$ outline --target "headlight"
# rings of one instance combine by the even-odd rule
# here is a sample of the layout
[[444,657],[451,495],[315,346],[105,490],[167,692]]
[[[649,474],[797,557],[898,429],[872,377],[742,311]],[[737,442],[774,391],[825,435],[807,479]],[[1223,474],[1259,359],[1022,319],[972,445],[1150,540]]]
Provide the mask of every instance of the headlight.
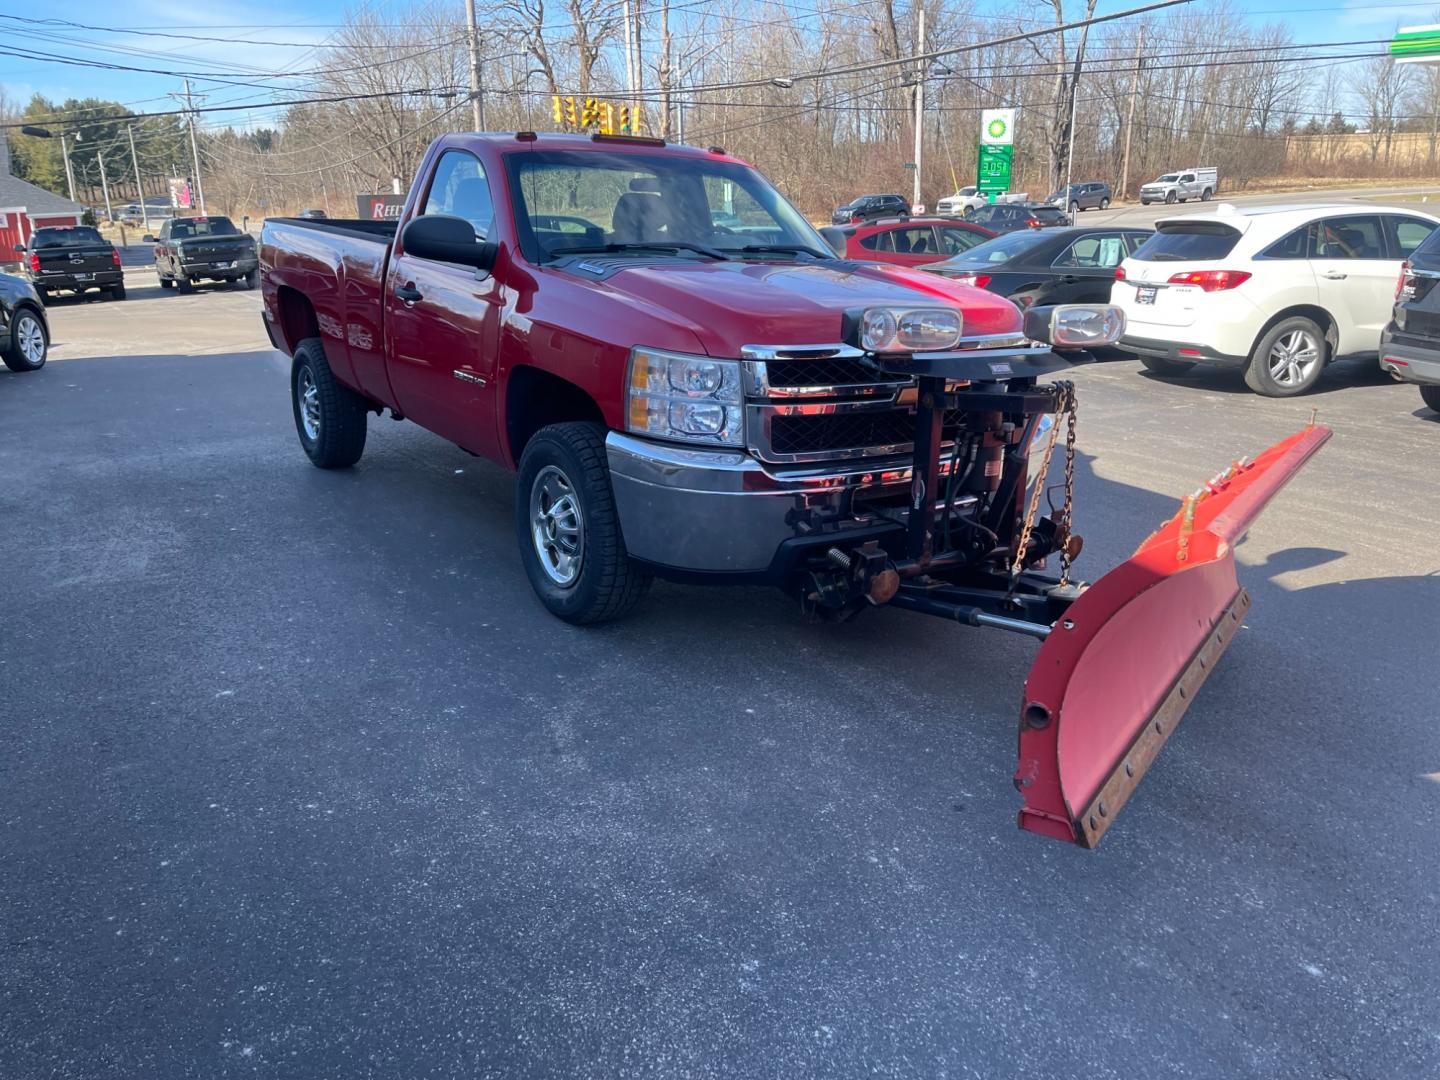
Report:
[[631,353],[627,401],[628,431],[668,439],[715,445],[744,446],[743,411],[740,383],[740,366],[737,361],[721,360],[636,348]]
[[943,351],[954,347],[961,337],[963,322],[960,311],[949,308],[870,308],[862,312],[859,323],[859,343],[866,351],[879,353],[896,352],[928,352]]
[[1094,304],[1073,304],[1032,308],[1025,312],[1024,334],[1032,340],[1047,343],[1058,349],[1089,349],[1116,343],[1123,335],[1126,325],[1124,313],[1117,306]]

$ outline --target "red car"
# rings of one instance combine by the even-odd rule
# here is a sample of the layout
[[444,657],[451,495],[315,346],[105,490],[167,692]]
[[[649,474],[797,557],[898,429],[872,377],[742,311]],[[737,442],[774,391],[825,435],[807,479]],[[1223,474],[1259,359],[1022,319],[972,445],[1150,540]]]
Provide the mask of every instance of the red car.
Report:
[[845,237],[844,257],[860,260],[876,261],[914,267],[937,262],[963,253],[997,234],[982,226],[947,218],[932,218],[892,218],[834,228]]

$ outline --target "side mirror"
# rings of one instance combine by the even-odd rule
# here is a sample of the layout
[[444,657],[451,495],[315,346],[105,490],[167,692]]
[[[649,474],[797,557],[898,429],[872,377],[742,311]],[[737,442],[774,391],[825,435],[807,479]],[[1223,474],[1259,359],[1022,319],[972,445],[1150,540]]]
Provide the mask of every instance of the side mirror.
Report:
[[474,229],[467,220],[448,215],[427,215],[412,219],[401,232],[401,242],[405,253],[420,258],[469,266],[487,272],[493,264],[497,250],[496,244],[477,239]]
[[846,256],[847,242],[846,235],[842,230],[832,227],[824,227],[819,230],[821,236],[836,255],[842,257]]
[[143,242],[150,243],[158,243],[157,239],[154,235],[146,234],[143,238]]
[[21,244],[14,245],[14,251],[17,253],[24,253],[26,249],[25,245]]

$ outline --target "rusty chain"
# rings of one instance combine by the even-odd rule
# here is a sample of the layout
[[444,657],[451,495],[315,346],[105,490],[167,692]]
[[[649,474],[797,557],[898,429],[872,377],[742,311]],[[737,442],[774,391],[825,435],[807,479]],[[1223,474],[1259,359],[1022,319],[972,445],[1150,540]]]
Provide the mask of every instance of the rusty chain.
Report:
[[1059,416],[1064,413],[1067,418],[1067,430],[1064,503],[1058,516],[1062,570],[1061,585],[1068,584],[1070,561],[1068,540],[1073,494],[1073,478],[1076,436],[1076,398],[1073,382],[1057,381],[1054,385],[1056,389],[1056,422],[1052,428],[1034,484],[1010,572],[1012,590],[1024,566],[1042,491],[1044,487],[1060,432]]

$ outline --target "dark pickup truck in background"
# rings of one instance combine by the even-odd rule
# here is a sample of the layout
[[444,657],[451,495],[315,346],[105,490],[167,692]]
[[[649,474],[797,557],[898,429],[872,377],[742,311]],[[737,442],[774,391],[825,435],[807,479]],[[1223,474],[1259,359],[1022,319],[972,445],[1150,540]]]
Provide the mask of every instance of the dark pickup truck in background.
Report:
[[94,289],[106,292],[114,299],[124,299],[126,295],[119,251],[92,226],[72,227],[45,227],[35,230],[28,246],[18,244],[15,250],[24,256],[22,263],[24,273],[42,300],[56,292],[65,291],[81,293]]
[[243,282],[246,288],[253,289],[258,282],[258,255],[254,238],[238,229],[226,216],[181,217],[167,220],[158,235],[145,237],[146,242],[155,242],[155,263],[160,286],[164,289],[174,287],[182,294],[190,293],[198,281]]

